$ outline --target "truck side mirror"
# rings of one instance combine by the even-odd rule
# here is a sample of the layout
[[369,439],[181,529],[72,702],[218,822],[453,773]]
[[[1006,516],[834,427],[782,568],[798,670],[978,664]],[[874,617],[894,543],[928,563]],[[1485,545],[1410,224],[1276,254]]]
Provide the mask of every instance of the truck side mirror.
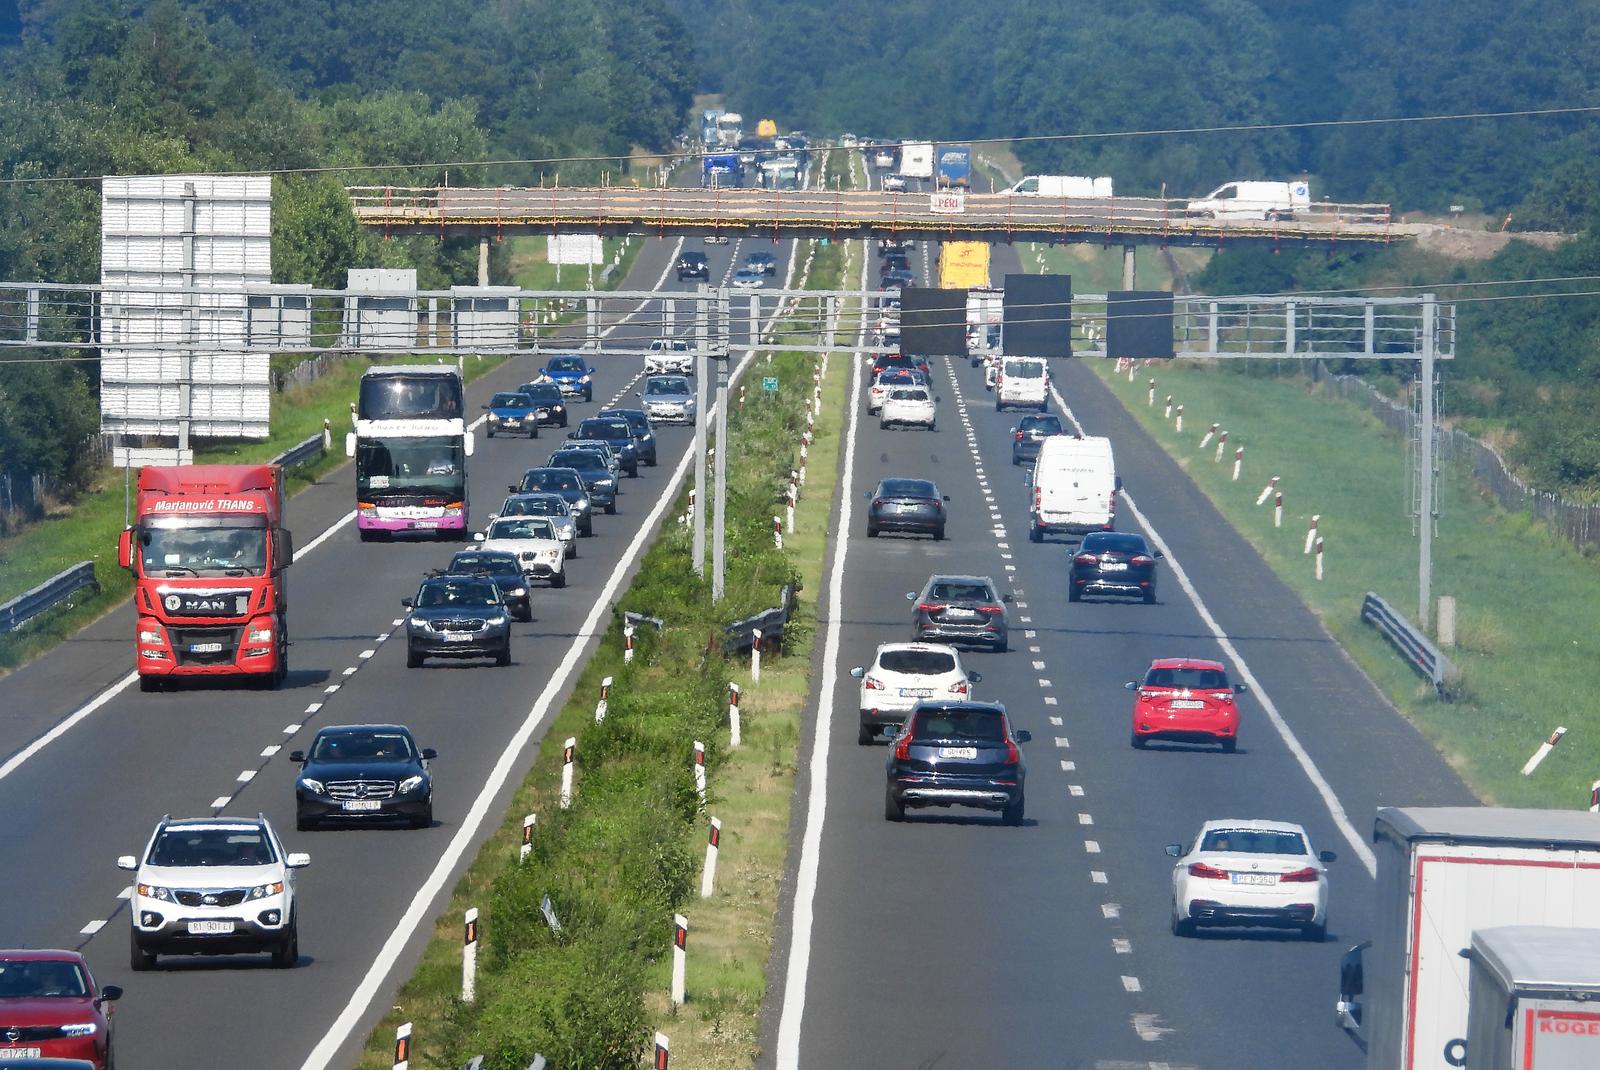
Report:
[[345,435],[345,453],[347,457],[352,458],[356,456],[356,436],[354,432],[350,432]]
[[119,534],[118,545],[118,565],[125,569],[131,569],[133,565],[133,530],[129,528],[124,530]]
[[1341,958],[1339,972],[1339,992],[1342,1003],[1348,1001],[1364,993],[1364,975],[1363,952],[1372,943],[1368,940],[1347,950]]
[[278,528],[273,531],[274,541],[274,560],[275,568],[280,570],[291,564],[294,559],[293,543],[292,536],[289,530],[285,528]]

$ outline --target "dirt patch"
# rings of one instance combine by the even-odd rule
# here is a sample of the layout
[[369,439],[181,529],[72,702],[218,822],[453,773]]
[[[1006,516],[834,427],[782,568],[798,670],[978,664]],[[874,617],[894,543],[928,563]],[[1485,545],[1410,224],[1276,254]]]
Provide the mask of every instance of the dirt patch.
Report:
[[1572,236],[1556,232],[1506,232],[1477,230],[1433,224],[1417,236],[1417,248],[1454,260],[1486,260],[1496,255],[1512,241],[1522,241],[1547,249],[1556,248]]

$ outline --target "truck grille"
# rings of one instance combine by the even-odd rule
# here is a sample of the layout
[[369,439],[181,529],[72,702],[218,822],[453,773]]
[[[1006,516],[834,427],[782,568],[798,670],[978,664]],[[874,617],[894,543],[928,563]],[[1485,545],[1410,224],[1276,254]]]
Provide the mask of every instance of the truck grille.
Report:
[[178,665],[219,665],[232,664],[235,660],[243,627],[235,626],[221,627],[173,627],[168,630]]
[[396,782],[392,780],[351,780],[330,782],[326,785],[330,796],[336,799],[387,799],[393,797],[396,791]]
[[[204,890],[177,890],[174,894],[179,904],[187,907],[210,906],[230,907],[243,902],[247,894],[247,889],[208,889]],[[214,902],[206,902],[208,896]]]

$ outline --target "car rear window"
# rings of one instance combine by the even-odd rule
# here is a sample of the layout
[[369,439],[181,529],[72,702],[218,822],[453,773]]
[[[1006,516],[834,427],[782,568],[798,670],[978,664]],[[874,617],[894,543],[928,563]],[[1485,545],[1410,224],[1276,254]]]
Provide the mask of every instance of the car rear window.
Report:
[[1028,430],[1036,430],[1054,434],[1062,433],[1064,429],[1060,419],[1055,416],[1025,416],[1020,425],[1021,429]]
[[937,497],[937,492],[935,485],[929,481],[906,479],[891,479],[881,481],[879,485],[879,496]]
[[1117,533],[1090,533],[1084,537],[1080,549],[1085,552],[1096,552],[1109,551],[1133,554],[1148,553],[1148,546],[1143,537],[1138,535]]
[[1201,851],[1271,854],[1307,854],[1306,846],[1303,838],[1299,833],[1286,831],[1250,829],[1215,829],[1206,833],[1201,844]]
[[941,707],[921,710],[914,715],[911,735],[916,740],[970,740],[982,742],[1001,742],[1005,737],[1004,716],[993,710]]
[[995,597],[991,589],[985,584],[941,582],[934,584],[930,592],[930,597],[940,600],[951,601],[996,601]]
[[955,657],[949,652],[945,651],[900,649],[881,652],[878,666],[885,671],[921,675],[934,675],[955,671]]
[[928,394],[924,389],[912,387],[896,388],[890,394],[891,400],[904,401],[928,401]]
[[1203,689],[1224,689],[1229,687],[1225,673],[1219,670],[1194,668],[1163,668],[1150,670],[1145,679],[1145,685],[1149,687]]
[[1031,363],[1008,363],[1004,368],[1004,374],[1009,377],[1035,379],[1042,377],[1044,373],[1043,365]]

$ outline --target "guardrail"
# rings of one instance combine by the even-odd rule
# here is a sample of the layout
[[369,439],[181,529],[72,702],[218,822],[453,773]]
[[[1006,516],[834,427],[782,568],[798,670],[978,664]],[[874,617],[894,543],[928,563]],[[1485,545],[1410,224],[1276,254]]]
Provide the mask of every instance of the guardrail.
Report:
[[99,585],[92,561],[82,561],[0,606],[0,633],[15,631],[29,620],[68,599],[79,590],[88,587],[98,593]]
[[1451,700],[1449,686],[1455,675],[1454,667],[1435,646],[1402,615],[1393,609],[1384,599],[1372,592],[1367,592],[1364,598],[1361,613],[1362,620],[1372,625],[1399,651],[1403,658],[1432,683],[1438,697],[1447,702]]
[[315,434],[271,459],[268,463],[286,468],[293,468],[319,458],[325,454],[327,448],[326,431]]
[[794,588],[787,584],[782,589],[779,606],[732,623],[726,627],[723,648],[723,654],[731,654],[752,649],[754,642],[754,631],[758,629],[762,632],[762,645],[771,648],[781,643],[786,625],[794,605]]

